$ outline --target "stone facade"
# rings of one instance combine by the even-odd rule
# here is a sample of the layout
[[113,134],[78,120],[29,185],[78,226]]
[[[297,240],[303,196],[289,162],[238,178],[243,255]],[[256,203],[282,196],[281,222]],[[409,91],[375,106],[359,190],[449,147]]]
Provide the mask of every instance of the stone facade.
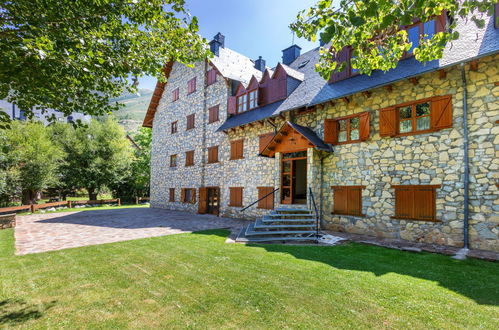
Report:
[[[420,242],[457,246],[463,246],[464,173],[463,158],[463,85],[460,65],[446,69],[445,78],[437,72],[427,73],[418,77],[418,82],[403,80],[391,85],[391,90],[381,86],[366,93],[351,94],[349,103],[339,100],[327,103],[323,109],[299,115],[288,111],[283,118],[277,117],[275,124],[279,129],[287,119],[309,127],[322,138],[324,134],[324,120],[370,111],[370,138],[363,142],[335,146],[333,154],[325,154],[312,148],[307,150],[307,188],[312,188],[321,213],[323,228],[339,231]],[[267,121],[244,126],[225,133],[215,131],[227,118],[227,100],[232,87],[219,75],[216,83],[207,87],[203,84],[207,63],[197,63],[193,69],[175,63],[154,120],[152,161],[151,206],[156,207],[197,212],[197,204],[180,203],[180,188],[220,187],[221,195],[220,216],[253,219],[269,212],[253,207],[242,213],[241,208],[229,207],[229,187],[243,187],[243,206],[258,200],[257,186],[280,187],[281,153],[272,159],[258,156],[259,135],[273,131],[274,127]],[[499,55],[480,58],[477,71],[472,71],[468,63],[465,67],[467,76],[470,173],[470,248],[499,251],[499,204],[497,183],[499,179],[499,85]],[[379,133],[379,110],[397,104],[432,97],[439,95],[452,95],[453,113],[453,127],[434,132],[400,137],[381,137]],[[395,199],[393,185],[431,185],[442,185],[437,190],[436,204],[437,222],[393,219]],[[337,185],[365,185],[362,194],[363,217],[331,215],[334,199],[331,187]],[[244,159],[230,160],[230,141],[244,138]],[[220,121],[208,125],[208,108],[220,103]],[[219,163],[207,164],[207,147],[219,145]],[[195,150],[195,166],[185,168],[185,151]],[[187,80],[197,76],[197,91],[187,96]],[[196,113],[196,128],[186,131],[186,115]],[[177,168],[169,168],[171,154],[178,154]],[[172,102],[172,90],[180,87],[180,100]],[[175,203],[168,202],[169,188],[175,188]],[[172,121],[178,121],[178,133],[170,134]]]
[[16,214],[7,214],[5,215],[0,215],[0,230],[4,229],[13,228],[16,226]]

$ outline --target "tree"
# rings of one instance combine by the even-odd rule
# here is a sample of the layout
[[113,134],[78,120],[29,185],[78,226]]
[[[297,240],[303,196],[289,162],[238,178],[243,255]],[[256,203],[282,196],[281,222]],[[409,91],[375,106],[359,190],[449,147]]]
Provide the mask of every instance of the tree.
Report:
[[100,121],[93,119],[88,126],[73,127],[65,125],[70,128],[54,128],[54,138],[63,148],[67,156],[61,168],[61,178],[65,182],[64,186],[70,189],[84,188],[88,191],[89,199],[95,200],[100,190],[105,186],[109,187],[120,183],[128,177],[133,156],[132,148],[122,127],[110,116]]
[[458,32],[454,30],[459,20],[470,18],[479,27],[484,27],[484,19],[479,16],[483,13],[493,14],[494,6],[497,0],[376,0],[341,0],[338,9],[334,7],[332,0],[319,0],[317,4],[309,10],[300,12],[295,23],[291,24],[291,29],[295,31],[299,37],[304,37],[315,42],[318,35],[328,46],[321,49],[321,57],[316,69],[324,79],[328,79],[333,72],[343,70],[346,65],[338,63],[335,59],[335,55],[345,47],[350,46],[353,51],[351,62],[353,68],[358,69],[360,73],[370,74],[374,70],[380,69],[386,71],[396,67],[399,60],[405,52],[411,48],[407,32],[399,27],[411,24],[416,17],[425,23],[444,12],[451,18],[446,30],[435,34],[430,38],[422,38],[419,45],[412,51],[416,59],[421,62],[434,60],[442,57],[444,48],[448,42],[459,38]]
[[11,129],[2,131],[2,147],[0,153],[0,176],[3,177],[3,193],[11,197],[18,192],[22,192],[22,200],[23,204],[32,204],[36,203],[38,193],[50,186],[55,184],[59,180],[58,173],[59,164],[64,155],[62,149],[58,146],[52,143],[49,133],[45,126],[38,122],[24,122],[14,121]]
[[[111,98],[120,96],[125,91],[136,93],[137,87],[136,78],[145,75],[153,75],[164,81],[163,67],[169,60],[187,64],[195,62],[209,55],[205,40],[198,35],[197,17],[191,17],[184,7],[185,0],[0,0],[0,98],[13,102],[31,119],[33,106],[42,109],[52,108],[62,112],[67,116],[76,111],[93,115],[102,115],[119,109],[119,102],[110,102]],[[4,126],[9,120],[7,116],[0,116],[0,125]]]

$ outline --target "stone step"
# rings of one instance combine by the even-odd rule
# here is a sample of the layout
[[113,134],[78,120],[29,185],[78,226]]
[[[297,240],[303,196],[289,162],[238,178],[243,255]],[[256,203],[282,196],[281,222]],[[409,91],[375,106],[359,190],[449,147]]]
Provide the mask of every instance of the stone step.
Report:
[[315,230],[284,230],[268,231],[264,231],[255,229],[255,224],[253,223],[248,225],[245,232],[245,236],[258,236],[279,235],[298,235],[315,234]]
[[310,213],[292,214],[275,213],[271,213],[267,215],[270,217],[315,217],[314,215]]
[[290,223],[294,224],[299,223],[315,223],[315,219],[311,218],[302,219],[304,218],[298,219],[291,219],[273,218],[263,216],[262,221],[264,223]]
[[288,212],[301,213],[305,212],[306,213],[310,213],[310,211],[308,209],[304,208],[303,209],[297,208],[277,208],[273,210],[276,212]]
[[259,219],[255,222],[254,227],[256,229],[269,229],[294,228],[304,228],[315,229],[315,224],[313,223],[292,224],[268,224],[267,222],[263,223],[262,219]]
[[316,240],[315,236],[312,236],[308,237],[238,237],[235,242],[244,243],[248,243],[271,242],[282,241],[280,242],[291,241],[303,241],[301,242],[310,241],[316,241]]

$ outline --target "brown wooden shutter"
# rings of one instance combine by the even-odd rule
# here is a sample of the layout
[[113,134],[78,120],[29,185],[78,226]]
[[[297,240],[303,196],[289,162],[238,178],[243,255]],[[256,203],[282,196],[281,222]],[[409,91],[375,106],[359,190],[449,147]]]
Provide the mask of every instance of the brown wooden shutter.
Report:
[[381,109],[379,112],[380,120],[380,136],[395,136],[397,133],[397,117],[396,108],[387,108],[385,109]]
[[348,190],[346,187],[342,187],[336,186],[338,187],[333,187],[334,196],[333,213],[338,214],[346,214],[348,213],[347,202],[348,194]]
[[229,206],[240,207],[242,206],[242,196],[243,188],[241,187],[231,187],[229,188],[230,194],[230,202]]
[[338,143],[338,121],[331,119],[326,119],[324,123],[324,142],[327,143],[332,144],[334,145]]
[[174,202],[175,200],[175,188],[170,188],[169,191],[169,202]]
[[423,187],[419,188],[417,187],[414,191],[414,218],[419,219],[424,219],[431,220],[435,219],[435,188]]
[[286,75],[282,75],[277,81],[276,89],[277,87],[276,94],[276,98],[279,100],[285,99],[287,96],[287,77]]
[[228,113],[231,114],[236,114],[237,112],[237,100],[236,96],[230,96],[228,99]]
[[446,23],[447,19],[446,18],[447,16],[445,10],[441,15],[437,16],[435,20],[435,33],[442,32],[444,32],[446,27]]
[[205,214],[207,211],[207,188],[199,188],[199,194],[198,213],[201,214]]
[[494,13],[494,26],[495,28],[499,28],[499,2],[497,2],[495,6]]
[[181,191],[181,202],[184,203],[186,202],[186,188],[182,188]]
[[[258,208],[265,209],[273,209],[274,207],[274,194],[272,194],[258,202]],[[275,189],[272,187],[257,187],[258,191],[258,199],[262,198],[266,195],[272,192]]]
[[366,112],[360,115],[360,140],[363,141],[367,140],[369,138],[370,134],[370,116],[369,112]]
[[258,90],[258,105],[261,106],[268,104],[268,83],[266,82],[265,84],[260,86]]
[[265,148],[270,142],[273,138],[274,137],[274,133],[268,133],[259,136],[259,153],[261,154]]
[[448,128],[452,127],[453,116],[452,105],[452,97],[450,94],[445,96],[441,96],[433,98],[431,102],[431,129],[441,129]]
[[332,83],[346,79],[346,78],[350,77],[350,57],[351,51],[350,47],[344,47],[341,51],[337,53],[335,57],[335,61],[338,63],[338,67],[344,62],[346,63],[345,68],[340,72],[333,72],[329,81],[329,83]]
[[401,187],[397,187],[395,190],[395,212],[396,216],[404,218],[414,218],[414,190],[410,187],[405,188]]
[[347,214],[354,215],[361,215],[362,213],[361,205],[362,205],[361,201],[362,189],[361,187],[348,187],[347,190]]
[[191,192],[191,201],[189,201],[193,204],[197,203],[196,202],[196,189],[194,188],[190,188]]

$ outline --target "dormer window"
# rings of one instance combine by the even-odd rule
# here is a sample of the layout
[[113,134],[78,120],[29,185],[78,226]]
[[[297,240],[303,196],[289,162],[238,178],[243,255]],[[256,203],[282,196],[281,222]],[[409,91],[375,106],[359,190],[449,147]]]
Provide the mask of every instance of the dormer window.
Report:
[[237,97],[237,112],[239,113],[254,109],[258,107],[258,88],[247,93],[241,95]]
[[237,107],[238,113],[239,113],[247,111],[247,106],[248,106],[247,102],[248,96],[247,94],[242,94],[244,95],[238,96],[237,101]]
[[258,90],[257,89],[249,92],[249,98],[248,96],[249,101],[248,106],[248,110],[249,110],[253,109],[257,107],[258,94]]

